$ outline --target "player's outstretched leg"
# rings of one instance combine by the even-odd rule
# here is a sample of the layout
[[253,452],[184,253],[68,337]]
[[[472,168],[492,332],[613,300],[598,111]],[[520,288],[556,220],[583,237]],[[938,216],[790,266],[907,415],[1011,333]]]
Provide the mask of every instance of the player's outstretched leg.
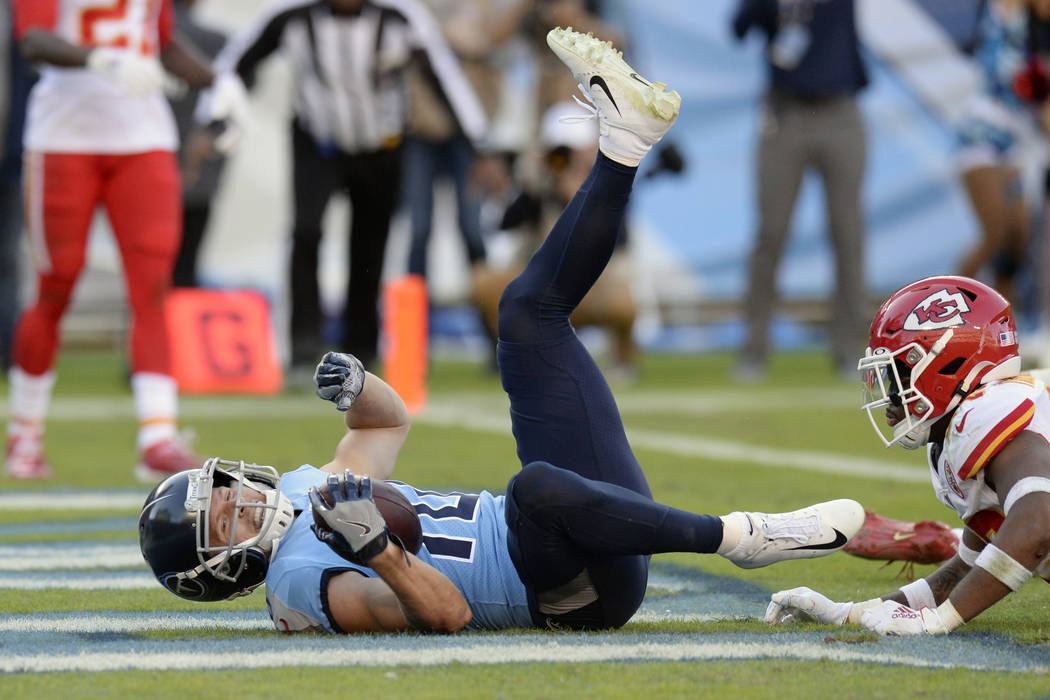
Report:
[[583,93],[595,106],[599,124],[599,150],[611,159],[622,164],[634,167],[673,124],[679,112],[681,97],[675,90],[668,91],[665,83],[652,83],[639,75],[623,59],[622,54],[609,43],[571,29],[555,28],[547,34],[548,45],[570,70]]
[[742,568],[758,568],[784,560],[820,557],[841,550],[861,528],[865,519],[864,509],[858,502],[848,499],[837,499],[787,513],[734,512],[722,517],[724,530],[723,541],[717,552]]
[[511,401],[513,428],[522,464],[545,461],[571,469],[588,478],[610,482],[649,496],[649,488],[627,441],[615,402],[602,374],[577,337],[569,317],[603,271],[614,250],[640,159],[669,130],[678,114],[680,95],[637,75],[610,44],[570,30],[556,29],[549,33],[547,41],[581,85],[599,123],[599,152],[594,167],[522,273],[505,288],[499,304],[499,360],[501,379]]

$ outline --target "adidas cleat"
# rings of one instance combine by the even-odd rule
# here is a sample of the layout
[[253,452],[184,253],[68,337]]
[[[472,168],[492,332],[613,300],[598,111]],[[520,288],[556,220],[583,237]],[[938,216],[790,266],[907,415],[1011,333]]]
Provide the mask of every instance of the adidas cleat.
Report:
[[742,530],[740,542],[724,556],[741,568],[758,568],[784,560],[822,557],[841,550],[861,528],[865,519],[865,509],[855,501],[846,498],[817,504],[787,513],[768,514],[755,512],[733,512],[724,519],[736,518]]
[[547,44],[570,70],[584,95],[593,107],[580,103],[599,120],[599,148],[609,158],[622,164],[635,167],[654,144],[660,140],[677,118],[681,102],[681,96],[663,83],[649,81],[638,74],[609,42],[602,41],[590,34],[582,34],[571,29],[555,28],[547,34]]

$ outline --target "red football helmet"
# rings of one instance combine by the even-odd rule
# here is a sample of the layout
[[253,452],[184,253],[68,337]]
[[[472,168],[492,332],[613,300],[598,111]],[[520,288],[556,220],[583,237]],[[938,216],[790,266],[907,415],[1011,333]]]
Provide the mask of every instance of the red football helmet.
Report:
[[[896,443],[913,450],[927,443],[931,424],[958,405],[973,388],[987,381],[1019,374],[1021,366],[1015,323],[1009,302],[991,287],[970,278],[955,276],[937,276],[913,282],[892,294],[875,315],[870,331],[869,346],[857,366],[864,376],[865,394],[864,408],[881,440],[888,446]],[[892,404],[904,407],[904,418],[889,431],[877,422],[874,411]]]

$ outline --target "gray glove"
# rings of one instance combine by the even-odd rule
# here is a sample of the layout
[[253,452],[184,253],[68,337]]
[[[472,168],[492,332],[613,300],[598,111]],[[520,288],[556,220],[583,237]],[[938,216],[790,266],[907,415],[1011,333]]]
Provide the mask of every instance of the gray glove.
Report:
[[316,487],[310,487],[309,494],[314,522],[310,527],[317,538],[342,557],[358,565],[364,565],[386,549],[389,539],[389,533],[386,523],[372,499],[372,488],[370,479],[367,475],[357,480],[350,471],[346,471],[343,477],[332,475],[328,477],[327,490],[333,505],[329,506]]
[[317,395],[321,398],[333,402],[340,411],[347,411],[362,391],[365,379],[363,364],[353,355],[346,353],[328,352],[321,359],[315,370],[314,379]]

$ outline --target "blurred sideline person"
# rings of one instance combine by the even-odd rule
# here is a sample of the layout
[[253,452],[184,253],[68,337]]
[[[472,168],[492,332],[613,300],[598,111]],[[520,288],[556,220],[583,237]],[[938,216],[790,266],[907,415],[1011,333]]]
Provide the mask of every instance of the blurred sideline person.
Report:
[[[493,337],[498,323],[498,308],[501,295],[508,283],[520,273],[528,259],[542,243],[553,224],[588,176],[598,149],[598,130],[584,109],[571,102],[562,102],[551,106],[541,119],[538,172],[519,195],[507,208],[500,224],[502,235],[512,235],[516,240],[517,251],[509,264],[487,264],[476,267],[472,275],[472,297]],[[637,376],[638,350],[632,333],[638,310],[631,291],[632,278],[627,236],[626,221],[622,219],[613,254],[605,269],[571,315],[571,322],[577,327],[595,325],[607,329],[611,337],[612,366],[605,374],[614,383],[631,381]]]
[[325,345],[318,273],[323,216],[333,193],[347,192],[351,206],[348,254],[349,277],[343,306],[341,346],[371,366],[378,353],[380,282],[391,219],[399,198],[402,169],[402,142],[405,132],[408,106],[405,69],[416,60],[437,85],[453,116],[456,130],[475,143],[483,138],[487,122],[482,106],[428,10],[417,0],[283,0],[272,4],[256,25],[232,39],[216,61],[230,67],[251,87],[260,64],[278,51],[288,59],[294,80],[294,116],[291,122],[294,214],[290,267],[291,311],[290,335],[292,384],[307,379]]
[[777,295],[776,277],[804,174],[812,168],[820,175],[825,195],[827,226],[835,258],[835,291],[830,311],[830,350],[834,368],[844,376],[852,376],[854,351],[862,336],[865,316],[864,233],[861,194],[866,158],[866,131],[856,96],[869,82],[860,54],[853,0],[740,0],[731,29],[740,40],[754,27],[766,35],[769,82],[762,109],[756,168],[758,228],[751,253],[745,311],[748,335],[733,375],[738,381],[753,382],[763,378],[769,353],[769,328]]
[[1025,139],[1038,121],[1042,124],[1039,131],[1045,135],[1050,114],[1050,104],[1046,101],[1050,78],[1029,50],[1029,12],[1044,20],[1050,19],[1050,0],[991,0],[985,7],[978,25],[978,42],[973,56],[981,74],[981,88],[962,108],[963,115],[957,131],[958,148],[957,159],[963,182],[980,226],[980,239],[963,257],[959,269],[961,275],[971,277],[988,273],[994,286],[1014,303],[1018,302],[1015,278],[1025,263],[1029,223],[1021,172]]
[[615,27],[593,11],[594,2],[587,0],[539,0],[532,3],[532,10],[522,19],[522,32],[529,36],[536,70],[537,96],[536,112],[541,116],[553,105],[566,99],[566,95],[571,94],[575,91],[574,77],[565,72],[562,63],[547,49],[546,36],[550,30],[557,27],[571,27],[583,33],[591,33],[598,38],[609,42],[630,54],[627,38]]
[[[404,204],[410,209],[411,239],[407,268],[408,274],[427,277],[427,252],[432,231],[435,183],[443,176],[449,179],[455,191],[457,222],[469,263],[473,265],[485,260],[485,246],[481,231],[480,212],[482,195],[472,175],[477,155],[476,145],[458,127],[454,116],[431,79],[418,66],[409,72],[410,110],[405,146]],[[425,0],[442,30],[443,35],[475,90],[490,121],[496,114],[500,97],[502,72],[497,60],[497,50],[517,33],[521,18],[534,0]]]
[[15,32],[23,56],[40,66],[41,77],[30,94],[25,133],[25,220],[37,271],[37,297],[17,322],[10,380],[10,415],[5,470],[9,476],[24,479],[48,478],[53,473],[44,456],[44,426],[55,378],[54,364],[59,345],[59,323],[70,302],[76,282],[84,266],[89,231],[95,209],[104,206],[121,254],[132,320],[130,337],[131,381],[139,427],[137,441],[140,458],[134,472],[139,479],[152,482],[179,470],[201,465],[176,436],[177,387],[171,372],[169,342],[163,310],[180,238],[180,183],[175,154],[177,139],[171,111],[162,93],[165,68],[194,88],[216,83],[218,107],[230,100],[231,83],[216,78],[192,46],[174,34],[172,1],[130,0],[105,9],[88,0],[14,0]]
[[277,630],[342,632],[418,630],[451,632],[464,628],[606,629],[622,626],[635,614],[645,594],[650,554],[669,551],[716,552],[745,568],[836,552],[861,526],[864,508],[852,500],[833,501],[786,514],[732,513],[722,518],[677,510],[653,501],[646,479],[629,445],[609,387],[574,332],[568,318],[610,258],[639,162],[676,119],[681,97],[639,77],[608,44],[571,31],[555,29],[548,40],[594,103],[601,130],[600,151],[588,178],[522,274],[504,291],[499,322],[501,379],[511,401],[511,415],[521,469],[509,482],[506,494],[440,494],[393,482],[419,514],[425,544],[416,556],[402,549],[372,501],[372,478],[388,479],[409,429],[408,413],[399,396],[350,354],[326,353],[314,374],[318,394],[344,411],[347,429],[332,461],[319,470],[307,464],[277,480],[274,468],[210,460],[204,468],[168,478],[149,495],[140,518],[140,545],[157,578],[172,592],[193,600],[215,600],[245,593],[266,580],[268,608]]
[[21,307],[20,285],[24,275],[22,268],[23,213],[22,208],[22,139],[27,99],[33,80],[14,40],[11,0],[0,0],[0,370],[9,371],[15,324]]
[[[212,130],[202,128],[194,117],[200,90],[188,88],[169,98],[179,134],[180,146],[178,153],[182,186],[182,237],[173,272],[173,287],[196,287],[200,282],[198,271],[199,254],[211,215],[213,199],[217,190],[225,161],[225,156],[216,149]],[[197,22],[192,12],[197,0],[174,0],[175,26],[177,32],[188,39],[210,59],[214,59],[226,43],[226,36]]]
[[[922,279],[895,292],[881,307],[872,322],[869,346],[859,363],[867,394],[864,407],[883,444],[926,449],[937,499],[957,513],[965,526],[957,554],[929,575],[882,597],[856,603],[832,601],[807,587],[775,592],[765,618],[772,624],[808,619],[827,624],[858,623],[879,633],[892,635],[943,634],[951,632],[1019,588],[1034,574],[1050,582],[1050,397],[1045,370],[1038,377],[1022,374],[1015,323],[1009,302],[991,287],[970,278],[945,276]],[[876,413],[885,410],[885,429]]]

